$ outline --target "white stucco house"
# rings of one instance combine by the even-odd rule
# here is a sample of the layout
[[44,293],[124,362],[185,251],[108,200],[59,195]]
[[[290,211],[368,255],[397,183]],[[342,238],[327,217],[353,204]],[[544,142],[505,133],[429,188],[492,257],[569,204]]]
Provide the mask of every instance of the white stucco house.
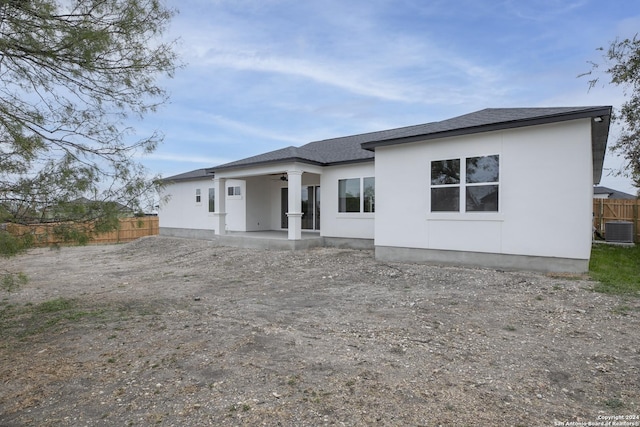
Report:
[[591,246],[593,185],[600,181],[610,122],[611,106],[487,109],[438,122],[314,142],[298,147],[289,147],[207,169],[201,169],[167,178],[163,196],[169,196],[160,209],[160,234],[204,238],[226,245],[302,248],[318,245],[374,248],[377,260],[450,263],[509,269],[573,272],[587,272]]

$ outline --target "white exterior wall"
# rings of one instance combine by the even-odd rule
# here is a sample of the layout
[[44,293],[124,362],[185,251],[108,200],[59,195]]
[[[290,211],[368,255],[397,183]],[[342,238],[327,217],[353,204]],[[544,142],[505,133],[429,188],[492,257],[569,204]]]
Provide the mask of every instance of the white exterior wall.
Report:
[[271,202],[271,182],[268,178],[262,177],[253,177],[246,180],[246,231],[255,231],[270,230],[272,221]]
[[[580,259],[589,259],[591,246],[592,200],[593,187],[590,119],[579,120],[435,140],[376,149],[376,203],[375,246],[445,250]],[[430,161],[500,154],[499,213],[430,213]]]
[[270,230],[281,230],[281,188],[287,187],[287,182],[280,180],[277,178],[270,182],[269,190],[270,204],[271,221],[270,226]]
[[[321,235],[327,237],[374,239],[375,218],[378,213],[338,213],[338,180],[343,179],[372,177],[376,176],[373,162],[359,163],[342,166],[334,166],[324,168],[321,178]],[[380,205],[378,197],[378,181],[376,177],[376,210]]]
[[[168,201],[161,203],[159,209],[159,226],[162,228],[180,228],[210,230],[214,230],[214,223],[213,214],[208,212],[208,194],[209,188],[213,188],[213,182],[210,178],[205,180],[191,181],[184,181],[168,184],[161,193],[161,197],[168,196]],[[196,204],[196,189],[200,189],[201,195],[201,202]]]
[[[183,181],[167,184],[160,197],[169,196],[169,201],[160,204],[159,213],[159,228],[168,228],[202,230],[214,230],[214,215],[208,211],[209,188],[213,188],[213,182],[210,178],[201,180]],[[225,190],[230,186],[241,186],[242,195],[230,197],[225,191],[227,218],[227,230],[245,231],[245,200],[246,186],[244,181],[238,180],[227,180]],[[201,195],[201,202],[196,204],[196,189],[200,189]]]

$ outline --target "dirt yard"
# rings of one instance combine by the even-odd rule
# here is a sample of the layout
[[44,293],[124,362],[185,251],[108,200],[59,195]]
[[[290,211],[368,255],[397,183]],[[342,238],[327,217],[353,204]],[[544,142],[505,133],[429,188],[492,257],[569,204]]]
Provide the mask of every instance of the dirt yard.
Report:
[[640,425],[640,300],[590,292],[593,283],[585,279],[553,277],[530,273],[375,262],[372,252],[323,248],[296,252],[267,251],[214,247],[203,241],[153,237],[122,245],[37,249],[16,258],[0,260],[0,270],[23,271],[30,280],[11,291],[0,289],[0,425],[5,426],[178,426],[229,425],[302,426],[334,425],[429,426],[479,426]]

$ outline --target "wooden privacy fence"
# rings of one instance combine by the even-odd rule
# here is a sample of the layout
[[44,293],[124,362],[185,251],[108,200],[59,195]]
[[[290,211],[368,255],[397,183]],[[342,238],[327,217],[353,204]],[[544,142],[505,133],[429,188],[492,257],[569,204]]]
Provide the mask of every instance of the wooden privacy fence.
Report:
[[593,205],[594,225],[603,235],[605,232],[605,225],[607,222],[620,221],[628,221],[633,223],[633,230],[634,242],[640,242],[640,225],[638,216],[640,207],[640,199],[634,199],[629,200],[623,199],[593,199]]
[[[147,216],[149,217],[119,218],[119,228],[110,232],[93,234],[89,243],[105,244],[112,243],[123,243],[132,241],[142,237],[155,235],[159,235],[159,220],[157,216]],[[56,224],[38,224],[28,225],[6,224],[6,230],[13,235],[23,235],[26,233],[34,235],[35,246],[45,246],[63,244],[64,242],[52,231]],[[79,225],[79,227],[86,227],[86,225]]]

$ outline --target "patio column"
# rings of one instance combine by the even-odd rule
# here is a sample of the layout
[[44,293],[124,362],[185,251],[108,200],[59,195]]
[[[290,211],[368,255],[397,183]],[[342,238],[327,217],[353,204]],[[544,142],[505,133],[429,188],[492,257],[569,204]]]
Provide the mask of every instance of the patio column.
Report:
[[226,199],[225,184],[226,180],[219,178],[214,178],[213,183],[215,191],[214,210],[213,217],[214,215],[214,220],[215,234],[218,235],[226,234]]
[[288,208],[289,212],[287,212],[288,220],[288,240],[301,240],[301,219],[303,214],[301,211],[301,207],[302,171],[298,170],[287,170],[288,186]]

